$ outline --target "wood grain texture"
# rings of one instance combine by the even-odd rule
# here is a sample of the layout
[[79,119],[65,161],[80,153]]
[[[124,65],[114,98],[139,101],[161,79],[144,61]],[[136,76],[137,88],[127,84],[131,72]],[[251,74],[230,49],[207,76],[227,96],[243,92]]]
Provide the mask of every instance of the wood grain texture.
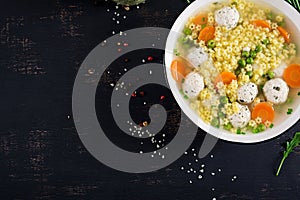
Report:
[[[166,168],[149,174],[129,174],[116,171],[107,167],[95,160],[83,146],[77,134],[72,118],[71,101],[73,84],[79,66],[88,53],[97,45],[111,35],[128,29],[146,26],[156,26],[169,28],[186,5],[182,0],[167,1],[147,0],[146,4],[128,11],[117,9],[112,2],[103,2],[95,7],[92,1],[50,0],[41,1],[33,0],[24,1],[18,0],[6,1],[0,9],[0,89],[1,93],[0,104],[1,121],[0,126],[0,199],[55,199],[152,200],[172,199],[176,200],[203,199],[265,199],[300,200],[300,164],[299,149],[288,158],[279,177],[273,176],[280,159],[281,144],[291,137],[295,131],[299,131],[299,122],[284,134],[272,140],[253,145],[243,145],[220,141],[212,152],[213,158],[209,156],[197,162],[194,153],[199,149],[205,133],[199,129],[198,135],[187,154]],[[138,65],[150,55],[155,58],[154,62],[163,63],[163,52],[147,50],[128,55],[131,60],[126,63],[121,59],[109,67],[110,74],[102,77],[97,92],[102,95],[96,100],[99,107],[99,113],[109,117],[101,122],[112,135],[112,139],[120,139],[119,143],[129,148],[137,149],[141,147],[138,141],[134,141],[118,136],[119,130],[109,124],[113,123],[109,112],[110,94],[112,88],[109,84],[119,78],[124,67],[130,68]],[[149,105],[144,106],[142,101],[155,102],[162,94],[166,95],[165,106],[169,114],[168,122],[164,130],[170,140],[178,128],[179,108],[169,90],[155,86],[142,88],[147,94],[131,104],[133,119],[137,122],[146,119]],[[202,180],[197,180],[198,175],[181,170],[182,165],[185,169],[193,168],[199,170],[204,162],[205,168]],[[126,19],[120,19],[120,24],[116,23],[114,12],[118,12],[122,16],[126,15]],[[155,93],[151,92],[151,88],[156,88]],[[233,176],[237,176],[236,180],[232,181]],[[149,142],[149,149],[153,148]]]

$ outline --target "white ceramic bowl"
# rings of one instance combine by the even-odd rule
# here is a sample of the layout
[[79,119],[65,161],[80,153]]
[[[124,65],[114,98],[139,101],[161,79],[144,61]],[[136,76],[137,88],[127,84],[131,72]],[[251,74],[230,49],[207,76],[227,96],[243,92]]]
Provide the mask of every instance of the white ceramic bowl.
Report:
[[[223,140],[242,143],[252,143],[261,142],[275,137],[286,131],[288,129],[298,121],[300,117],[300,98],[294,98],[295,109],[292,114],[288,116],[284,114],[282,115],[277,115],[274,122],[274,127],[258,134],[248,133],[245,135],[240,135],[231,133],[221,128],[219,129],[211,126],[202,121],[202,120],[195,111],[190,108],[188,101],[183,98],[179,91],[177,83],[172,77],[170,67],[172,61],[174,57],[173,50],[183,28],[189,17],[194,16],[200,11],[216,1],[217,0],[196,0],[185,9],[180,15],[175,22],[168,37],[166,45],[165,56],[166,74],[168,82],[174,97],[183,111],[196,125],[208,133]],[[287,27],[291,34],[292,40],[300,48],[300,14],[290,5],[283,0],[252,0],[252,2],[269,7],[276,12],[284,14]],[[299,53],[296,55],[300,56]]]

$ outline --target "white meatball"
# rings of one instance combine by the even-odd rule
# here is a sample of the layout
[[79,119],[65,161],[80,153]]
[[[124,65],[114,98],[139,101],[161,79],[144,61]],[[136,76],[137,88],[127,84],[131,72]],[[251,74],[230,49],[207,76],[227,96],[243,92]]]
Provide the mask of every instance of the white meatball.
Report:
[[238,100],[240,103],[244,104],[248,104],[252,102],[254,100],[258,93],[258,90],[257,85],[251,82],[250,82],[238,88],[237,94]]
[[268,101],[275,104],[279,104],[284,103],[287,99],[289,91],[289,87],[287,85],[285,81],[280,78],[274,78],[276,79],[272,79],[266,82],[263,88],[263,91],[265,96]]
[[198,47],[193,47],[193,48],[189,50],[189,52],[187,56],[188,61],[195,67],[197,67],[208,60],[208,54],[202,49],[204,48]]
[[230,116],[229,118],[230,122],[233,126],[233,127],[238,128],[242,128],[246,126],[250,120],[251,118],[251,113],[249,109],[246,105],[240,105],[239,103],[239,109],[238,113],[236,113]]
[[239,13],[236,8],[229,7],[225,7],[221,9],[216,11],[215,14],[215,20],[218,25],[228,27],[226,28],[231,29],[235,27],[236,27],[237,24],[239,20]]
[[282,62],[278,67],[273,70],[274,74],[275,72],[275,77],[278,78],[282,77],[284,73],[284,71],[287,67],[286,63]]
[[186,76],[184,81],[182,85],[182,89],[184,93],[185,94],[190,98],[194,98],[198,96],[200,92],[204,89],[204,82],[203,78],[199,73],[195,72],[191,72]]

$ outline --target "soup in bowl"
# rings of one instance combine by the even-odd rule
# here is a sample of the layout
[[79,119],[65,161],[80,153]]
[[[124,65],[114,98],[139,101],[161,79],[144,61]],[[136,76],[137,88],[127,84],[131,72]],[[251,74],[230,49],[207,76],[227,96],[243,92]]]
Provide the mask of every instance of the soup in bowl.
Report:
[[278,136],[296,123],[300,116],[300,56],[297,48],[300,44],[300,14],[291,6],[282,0],[266,1],[237,0],[221,1],[209,0],[207,1],[196,1],[186,8],[173,25],[167,41],[165,55],[166,73],[169,85],[176,100],[187,116],[202,129],[212,135],[228,141],[247,143],[260,142]]

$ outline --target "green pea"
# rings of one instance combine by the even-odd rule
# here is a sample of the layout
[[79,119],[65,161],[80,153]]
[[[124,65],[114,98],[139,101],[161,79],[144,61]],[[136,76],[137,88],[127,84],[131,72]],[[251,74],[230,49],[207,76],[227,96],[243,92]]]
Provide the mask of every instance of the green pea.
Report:
[[246,61],[244,59],[240,59],[238,62],[238,65],[241,67],[245,67],[246,65]]
[[268,40],[267,38],[262,41],[262,42],[264,45],[268,45],[270,43],[269,38]]
[[184,28],[183,33],[187,35],[191,35],[192,34],[192,30],[189,28]]
[[237,75],[237,76],[241,73],[241,69],[238,67],[235,71],[235,75]]
[[275,77],[275,73],[272,71],[268,71],[268,73],[267,74],[269,79],[273,79]]
[[219,128],[219,122],[218,118],[214,118],[213,120],[212,118],[211,125],[218,128]]
[[250,53],[250,57],[255,58],[256,56],[256,52],[251,50]]
[[251,71],[247,71],[246,74],[247,75],[251,78],[253,77],[253,72]]
[[232,123],[229,123],[223,126],[224,129],[229,131],[230,130],[234,127],[230,124]]
[[249,64],[253,64],[253,59],[254,58],[250,57],[246,59],[246,63]]
[[249,57],[250,55],[251,54],[247,51],[243,51],[242,54],[243,57]]
[[251,132],[255,133],[259,133],[259,130],[256,128],[255,128],[251,130],[253,131]]
[[282,22],[278,22],[278,26],[284,26],[285,25],[284,21],[280,21]]
[[213,40],[209,40],[207,44],[208,48],[214,49],[213,48],[215,47],[215,41]]
[[274,14],[271,12],[266,14],[267,19],[272,21],[274,18]]
[[258,47],[257,45],[255,49],[256,53],[258,53],[262,51],[262,48],[259,44]]
[[219,118],[221,118],[221,119],[225,118],[225,114],[223,112],[219,111],[218,114]]
[[261,132],[265,131],[266,130],[266,126],[263,124],[259,124],[257,127],[258,131]]
[[179,38],[179,41],[182,43],[187,43],[188,42],[188,38],[187,38],[183,36]]
[[228,97],[226,96],[221,96],[220,99],[220,103],[223,104],[223,105],[228,103],[229,101],[228,102]]

